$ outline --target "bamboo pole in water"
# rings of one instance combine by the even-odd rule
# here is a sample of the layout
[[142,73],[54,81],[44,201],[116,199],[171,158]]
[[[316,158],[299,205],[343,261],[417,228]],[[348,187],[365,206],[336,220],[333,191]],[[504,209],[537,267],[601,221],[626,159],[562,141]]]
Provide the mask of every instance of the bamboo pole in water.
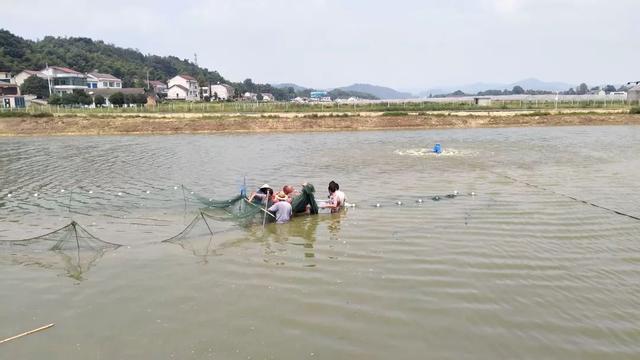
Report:
[[266,215],[268,212],[269,196],[269,192],[267,188],[267,196],[266,198],[264,211],[265,213],[263,217],[263,228],[265,227],[266,221]]
[[33,330],[28,331],[0,341],[0,344],[13,340],[44,330],[52,327],[56,324],[53,323],[46,325]]

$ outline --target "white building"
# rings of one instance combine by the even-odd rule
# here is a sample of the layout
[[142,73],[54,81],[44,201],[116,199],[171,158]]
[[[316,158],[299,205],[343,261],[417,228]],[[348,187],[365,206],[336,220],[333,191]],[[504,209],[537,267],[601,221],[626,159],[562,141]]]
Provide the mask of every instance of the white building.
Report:
[[206,86],[205,87],[201,87],[201,94],[202,98],[209,97],[210,97],[210,88]]
[[167,99],[172,100],[187,100],[194,101],[195,97],[192,95],[190,95],[190,90],[183,86],[178,84],[175,84],[168,89],[167,95]]
[[13,95],[9,95],[5,96],[0,96],[0,108],[25,108],[26,106],[25,98],[23,96]]
[[12,78],[11,73],[10,71],[6,70],[0,70],[0,82],[9,83],[10,83]]
[[474,97],[474,103],[479,106],[491,106],[492,102],[492,98],[490,97]]
[[75,90],[85,90],[87,87],[87,77],[86,75],[66,67],[51,66],[41,71],[45,78],[50,82],[52,94],[61,95],[67,93],[71,93]]
[[243,99],[245,100],[252,101],[256,101],[257,99],[257,94],[255,93],[247,92],[243,94]]
[[122,88],[122,80],[114,76],[109,74],[99,73],[96,71],[87,74],[87,88],[91,89],[112,88]]
[[19,87],[23,84],[26,79],[32,76],[37,76],[41,77],[46,78],[46,76],[40,72],[35,70],[25,70],[15,75],[12,79],[12,83],[16,84]]
[[166,84],[161,81],[153,80],[149,81],[149,85],[150,89],[152,89],[154,93],[159,94],[166,94],[168,90],[168,88]]
[[180,100],[195,101],[200,100],[200,91],[197,80],[191,76],[187,75],[178,75],[168,81],[168,92],[167,99],[171,100],[172,99]]
[[628,89],[627,94],[627,99],[629,102],[633,102],[640,101],[640,85],[636,85]]
[[262,101],[271,102],[271,101],[275,101],[275,98],[273,94],[269,93],[261,93],[262,97]]
[[211,99],[215,99],[217,95],[217,99],[222,100],[226,100],[234,97],[235,92],[234,88],[229,85],[225,84],[217,84],[211,86]]

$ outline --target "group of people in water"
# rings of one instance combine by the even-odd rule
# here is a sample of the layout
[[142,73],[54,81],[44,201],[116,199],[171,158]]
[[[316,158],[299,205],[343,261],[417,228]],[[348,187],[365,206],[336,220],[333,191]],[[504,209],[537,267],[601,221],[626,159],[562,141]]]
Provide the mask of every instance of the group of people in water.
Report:
[[[284,185],[281,191],[275,193],[273,189],[268,184],[264,184],[256,191],[250,194],[248,201],[268,206],[267,211],[275,216],[276,223],[281,224],[288,222],[291,218],[293,214],[292,204],[293,198],[301,194],[292,185]],[[338,183],[331,181],[328,186],[329,197],[327,201],[318,205],[317,207],[329,209],[333,213],[339,212],[345,205],[346,199],[345,193],[341,191]]]

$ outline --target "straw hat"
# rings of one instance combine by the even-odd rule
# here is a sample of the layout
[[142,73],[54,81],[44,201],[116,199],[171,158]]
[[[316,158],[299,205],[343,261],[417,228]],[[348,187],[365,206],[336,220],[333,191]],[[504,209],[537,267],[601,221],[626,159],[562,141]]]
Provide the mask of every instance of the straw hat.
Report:
[[288,197],[284,192],[281,191],[276,194],[276,199],[280,201],[285,201],[289,198]]

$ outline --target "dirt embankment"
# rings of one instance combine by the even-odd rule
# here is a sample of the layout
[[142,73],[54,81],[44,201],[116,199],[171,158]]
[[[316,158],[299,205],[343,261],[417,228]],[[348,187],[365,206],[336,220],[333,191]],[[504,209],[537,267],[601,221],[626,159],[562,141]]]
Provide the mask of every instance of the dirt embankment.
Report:
[[458,116],[454,115],[392,116],[311,117],[307,118],[263,117],[209,117],[205,116],[184,118],[150,117],[95,117],[61,116],[38,118],[0,118],[0,136],[69,135],[152,134],[203,133],[231,132],[308,131],[370,130],[391,129],[424,129],[502,127],[597,125],[640,125],[640,115],[620,114],[561,114],[557,115],[525,116],[521,115],[509,116]]

